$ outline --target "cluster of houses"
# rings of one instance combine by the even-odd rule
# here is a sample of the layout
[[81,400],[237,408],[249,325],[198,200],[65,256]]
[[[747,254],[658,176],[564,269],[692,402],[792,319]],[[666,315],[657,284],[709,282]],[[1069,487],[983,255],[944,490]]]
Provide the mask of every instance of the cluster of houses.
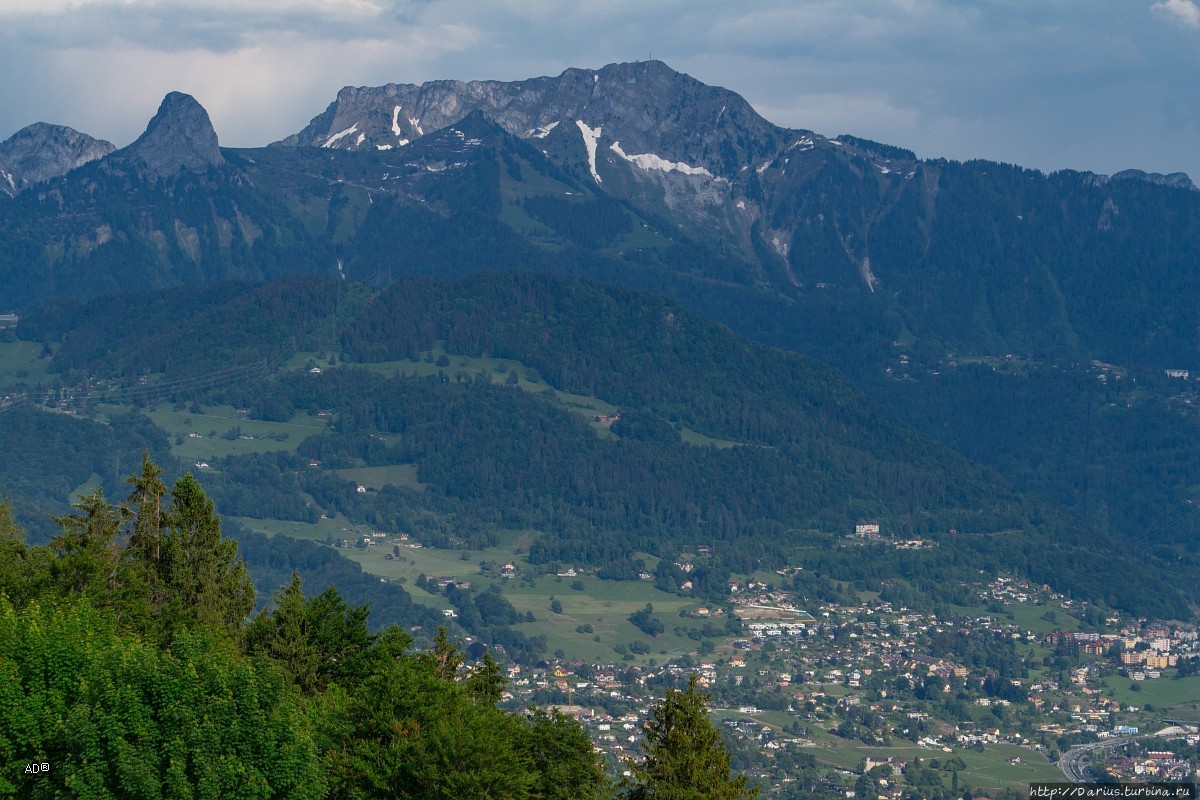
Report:
[[[757,580],[732,582],[728,608],[697,606],[680,616],[693,619],[734,614],[741,627],[704,656],[635,667],[628,660],[602,665],[557,659],[531,666],[509,665],[506,698],[515,709],[553,696],[563,712],[578,717],[598,749],[616,761],[636,757],[641,727],[664,682],[674,685],[693,672],[700,686],[718,698],[749,688],[767,694],[796,724],[832,729],[849,709],[862,709],[883,718],[878,731],[887,734],[920,726],[919,747],[943,752],[1004,742],[1030,747],[1029,760],[1065,736],[1101,738],[1129,733],[1147,722],[1142,710],[1114,700],[1102,679],[1118,670],[1134,680],[1151,679],[1200,652],[1195,628],[1108,617],[1105,631],[1032,631],[1000,613],[947,617],[897,606],[881,599],[851,604],[824,603],[805,610],[803,601],[791,592]],[[1025,681],[1013,680],[1027,699],[1004,699],[984,690],[987,671],[936,649],[947,634],[1007,641],[1049,652],[1067,642],[1085,658],[1068,673],[1040,672]],[[754,708],[735,704],[723,712],[723,729],[761,754],[763,775],[782,780],[768,769],[777,753],[789,747],[820,747],[806,734],[796,735]],[[1082,606],[1046,587],[1003,576],[978,589],[986,605],[1035,604],[1064,617]],[[903,687],[929,689],[941,696],[966,698],[976,723],[931,719],[936,709],[904,692]],[[410,536],[375,533],[363,537],[363,545],[392,544],[388,556],[397,557],[403,547],[420,547]],[[1154,758],[1155,773],[1144,760],[1128,774],[1169,777],[1175,773],[1165,759]],[[505,562],[488,574],[502,579],[520,577],[519,566]],[[686,574],[692,572],[703,553],[681,556],[675,565]],[[557,576],[571,578],[586,572],[580,567],[560,567]],[[441,588],[458,579],[435,576],[428,579]]]
[[[1179,783],[1192,782],[1196,777],[1198,765],[1192,761],[1185,758],[1177,757],[1175,753],[1167,750],[1151,750],[1141,755],[1133,756],[1122,756],[1108,760],[1106,772],[1116,781],[1125,782],[1137,782],[1146,781]],[[1200,740],[1200,734],[1191,734],[1184,737],[1184,742],[1193,748]]]
[[1143,628],[1133,625],[1125,626],[1117,633],[1100,633],[1092,631],[1055,631],[1045,637],[1046,643],[1053,645],[1065,642],[1074,643],[1083,655],[1110,656],[1124,669],[1126,675],[1135,682],[1160,678],[1163,670],[1178,666],[1181,658],[1200,657],[1200,641],[1196,630],[1180,627],[1171,628],[1160,623],[1150,623]]

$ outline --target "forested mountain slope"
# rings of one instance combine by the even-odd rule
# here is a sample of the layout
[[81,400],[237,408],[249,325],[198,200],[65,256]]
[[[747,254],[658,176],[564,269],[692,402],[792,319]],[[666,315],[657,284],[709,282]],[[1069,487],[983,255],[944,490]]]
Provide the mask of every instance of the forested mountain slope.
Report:
[[[1147,605],[1185,614],[1186,590],[1152,585],[1157,570],[1191,570],[1191,561],[1126,558],[1117,539],[1089,529],[1055,502],[1014,492],[1003,479],[923,437],[870,402],[841,374],[812,360],[747,341],[662,297],[527,273],[489,273],[448,283],[406,278],[385,289],[300,278],[282,284],[130,297],[128,309],[148,308],[147,327],[126,325],[122,302],[100,301],[72,309],[60,306],[29,318],[29,328],[57,350],[52,366],[73,389],[57,393],[83,410],[109,396],[135,403],[223,402],[250,409],[250,418],[287,421],[299,413],[327,413],[331,427],[276,455],[232,456],[218,463],[207,483],[226,514],[310,521],[323,509],[391,531],[410,531],[433,544],[483,547],[515,528],[537,532],[528,555],[536,562],[579,562],[627,576],[639,551],[665,556],[702,544],[714,548],[725,571],[787,564],[814,534],[841,536],[863,518],[877,518],[895,535],[930,538],[939,549],[914,563],[902,554],[868,569],[879,580],[908,579],[950,558],[949,583],[963,580],[963,567],[1013,568],[1079,593],[1130,607]],[[392,486],[363,494],[336,469],[414,465],[420,488]],[[1089,553],[1102,552],[1142,579],[1114,587],[1096,578]],[[338,366],[278,370],[295,351],[332,344]],[[620,418],[605,428],[571,404],[591,397],[617,408]],[[500,376],[480,370],[485,358],[512,365]],[[829,569],[867,570],[865,561],[852,561]],[[226,336],[226,328],[258,335]]]

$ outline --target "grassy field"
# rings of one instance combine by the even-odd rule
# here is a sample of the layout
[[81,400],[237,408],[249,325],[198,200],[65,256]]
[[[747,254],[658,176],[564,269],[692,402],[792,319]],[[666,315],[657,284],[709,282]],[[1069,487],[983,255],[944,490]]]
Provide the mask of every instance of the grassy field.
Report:
[[[622,660],[613,647],[641,640],[649,651],[634,657],[632,663],[664,662],[668,657],[696,651],[700,641],[689,638],[687,632],[702,625],[698,620],[678,616],[681,610],[697,608],[701,602],[660,592],[649,582],[608,582],[586,574],[572,578],[547,575],[532,577],[520,573],[514,580],[481,574],[480,562],[513,563],[520,571],[526,566],[523,557],[533,532],[513,534],[502,546],[476,551],[402,547],[398,557],[385,558],[392,550],[392,538],[378,546],[365,548],[349,547],[338,552],[361,565],[365,572],[405,584],[415,601],[439,610],[451,607],[443,598],[415,587],[418,576],[468,581],[480,589],[499,582],[506,597],[520,613],[532,612],[536,621],[515,626],[529,636],[546,636],[549,653],[560,649],[572,656],[601,663]],[[315,524],[234,517],[245,528],[270,535],[282,535],[322,542],[340,538],[355,541],[370,533],[369,526],[352,524],[343,519],[326,519]],[[665,631],[652,638],[628,621],[628,616],[649,603],[654,606],[654,616],[662,621]],[[552,597],[562,605],[561,614],[551,611]],[[591,631],[577,630],[591,625]]]
[[[1010,744],[995,744],[988,747],[981,753],[965,749],[956,750],[954,754],[961,758],[967,765],[967,769],[960,773],[960,786],[968,785],[979,788],[1004,787],[1027,790],[1030,782],[1051,782],[1063,780],[1062,773],[1041,754],[1035,751]],[[1021,764],[1009,764],[1008,758],[1020,757]]]
[[[1056,606],[1046,605],[1014,604],[1004,606],[1004,613],[989,612],[984,606],[950,606],[956,613],[968,616],[990,616],[1000,621],[1010,622],[1025,630],[1030,630],[1036,633],[1046,634],[1056,630],[1073,631],[1079,628],[1079,620],[1064,610]],[[1049,614],[1053,619],[1046,619]]]
[[0,389],[19,383],[35,383],[48,380],[50,375],[47,369],[50,360],[39,358],[43,348],[40,343],[21,341],[0,342]]
[[717,438],[708,436],[685,427],[681,431],[681,440],[686,444],[697,446],[712,446],[721,449],[725,449],[741,445],[736,441]]
[[[1153,705],[1155,709],[1171,715],[1166,710],[1176,707],[1179,713],[1186,718],[1200,717],[1196,712],[1200,704],[1200,676],[1191,676],[1179,679],[1167,677],[1137,682],[1118,676],[1109,676],[1104,681],[1108,696],[1124,704],[1139,706]],[[1130,686],[1138,686],[1140,690],[1134,691]]]
[[[193,414],[186,410],[174,410],[171,406],[163,405],[146,413],[152,421],[168,432],[173,454],[190,461],[209,461],[226,456],[277,451],[295,452],[297,446],[305,439],[326,429],[325,420],[300,411],[289,422],[273,422],[247,419],[245,415],[228,406],[201,406],[201,414]],[[226,439],[230,431],[235,429],[245,438]],[[121,407],[102,407],[100,412],[126,410]]]
[[412,464],[375,467],[352,468],[335,470],[336,474],[347,480],[352,481],[369,489],[380,489],[387,485],[392,485],[402,488],[408,488],[420,491],[425,490],[425,484],[420,483],[417,479],[417,466]]
[[92,473],[88,480],[84,481],[71,492],[70,498],[72,502],[77,499],[87,495],[98,488],[103,488],[101,476],[96,473]]
[[[514,542],[507,546],[469,552],[467,561],[461,557],[465,551],[428,548],[414,549],[402,548],[400,558],[386,560],[387,548],[347,549],[342,553],[361,564],[365,571],[395,580],[405,578],[416,601],[439,608],[447,607],[443,600],[414,587],[418,575],[466,580],[481,588],[499,582],[506,597],[520,613],[532,612],[536,622],[519,624],[516,628],[531,636],[545,636],[550,653],[560,649],[574,657],[597,661],[619,661],[614,645],[641,640],[650,651],[636,658],[635,662],[662,661],[667,657],[693,651],[699,643],[686,637],[686,631],[697,623],[678,617],[680,609],[696,607],[697,602],[661,592],[648,583],[602,581],[592,576],[569,578],[550,575],[503,580],[480,573],[480,562],[511,563],[523,568],[520,543]],[[666,631],[653,639],[632,625],[626,618],[649,603],[653,604],[656,617],[662,621]],[[552,597],[562,605],[561,614],[551,611]],[[589,633],[576,630],[588,624],[593,628]],[[675,633],[676,626],[684,629],[684,633]],[[573,583],[584,588],[572,588]]]
[[[615,661],[621,657],[612,649],[614,645],[640,641],[647,645],[649,652],[636,658],[637,661],[661,661],[696,650],[700,642],[688,638],[685,631],[698,626],[695,620],[680,618],[679,610],[695,608],[698,604],[695,600],[662,593],[646,582],[639,583],[603,581],[591,576],[573,578],[545,576],[531,582],[527,581],[507,588],[506,595],[518,610],[533,612],[538,621],[520,626],[529,634],[546,636],[550,652],[560,649],[584,660]],[[662,621],[666,631],[652,638],[628,622],[629,615],[643,608],[648,603],[653,605],[655,617]],[[562,613],[550,612],[551,596],[561,603]],[[576,630],[583,626],[591,626],[592,632]],[[571,588],[577,580],[582,589]]]
[[341,518],[321,520],[314,524],[281,520],[265,520],[247,517],[235,517],[229,517],[250,530],[270,536],[283,535],[295,538],[321,542],[352,537],[370,532],[368,526],[357,526]]

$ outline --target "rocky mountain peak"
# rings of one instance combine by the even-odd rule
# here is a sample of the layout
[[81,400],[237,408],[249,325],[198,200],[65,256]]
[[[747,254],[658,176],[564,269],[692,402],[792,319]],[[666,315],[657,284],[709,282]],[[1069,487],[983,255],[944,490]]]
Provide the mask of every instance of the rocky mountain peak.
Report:
[[517,82],[441,80],[420,84],[389,84],[377,87],[345,87],[330,106],[301,131],[276,144],[344,149],[391,149],[403,147],[428,133],[456,123],[477,110],[514,136],[535,140],[570,135],[591,154],[598,146],[605,154],[621,152],[625,160],[638,159],[645,163],[685,165],[695,174],[729,177],[744,165],[775,156],[796,137],[759,116],[742,97],[724,88],[708,86],[658,61],[611,64],[598,70],[571,68],[554,77],[539,77]]
[[0,192],[14,195],[27,186],[54,178],[91,161],[99,159],[114,151],[115,147],[109,142],[97,139],[65,126],[39,122],[22,129],[0,145]]
[[225,161],[219,149],[217,136],[206,110],[191,96],[177,91],[166,95],[142,136],[118,153],[122,160],[129,161],[140,169],[156,177],[170,176],[181,169],[200,173],[211,166],[221,166]]

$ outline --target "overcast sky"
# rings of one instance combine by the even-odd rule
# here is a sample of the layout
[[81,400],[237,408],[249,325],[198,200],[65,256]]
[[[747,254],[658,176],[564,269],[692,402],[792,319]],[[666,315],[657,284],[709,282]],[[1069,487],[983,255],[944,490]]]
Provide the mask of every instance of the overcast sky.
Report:
[[1200,7],[1197,0],[724,0],[595,0],[590,3],[524,0],[0,0],[0,140],[35,121],[65,124],[123,147],[140,134],[166,91],[190,92],[208,109],[223,146],[260,146],[297,131],[329,104],[341,86],[423,81],[441,78],[514,80],[653,56],[705,82],[737,91],[771,122],[830,135],[848,133],[911,148],[921,157],[988,158],[1046,170],[1068,168],[1110,173],[1129,167],[1158,172],[1186,171],[1200,183]]

